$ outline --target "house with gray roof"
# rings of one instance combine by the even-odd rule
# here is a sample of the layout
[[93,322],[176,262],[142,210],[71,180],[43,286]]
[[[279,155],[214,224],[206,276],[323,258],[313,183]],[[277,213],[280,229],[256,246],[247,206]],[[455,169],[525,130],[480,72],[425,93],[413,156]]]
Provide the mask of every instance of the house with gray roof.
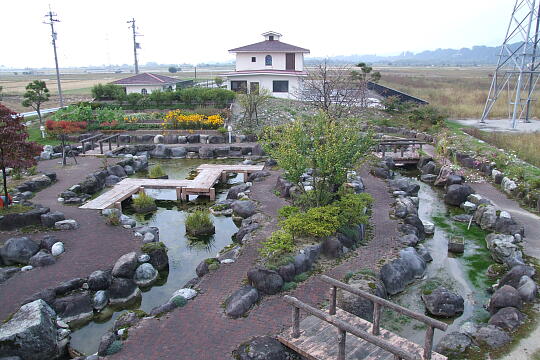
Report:
[[246,93],[264,88],[268,89],[274,97],[289,98],[294,98],[301,86],[303,79],[307,74],[304,69],[304,55],[309,53],[308,49],[288,44],[280,41],[282,35],[276,32],[270,31],[263,34],[264,41],[232,49],[228,52],[236,54],[236,67],[234,72],[230,72],[222,75],[227,79],[227,88],[240,93]]
[[134,93],[149,94],[157,90],[164,91],[171,90],[175,90],[178,84],[182,82],[180,79],[157,74],[145,73],[141,73],[111,82],[113,84],[121,86],[125,88],[127,94]]

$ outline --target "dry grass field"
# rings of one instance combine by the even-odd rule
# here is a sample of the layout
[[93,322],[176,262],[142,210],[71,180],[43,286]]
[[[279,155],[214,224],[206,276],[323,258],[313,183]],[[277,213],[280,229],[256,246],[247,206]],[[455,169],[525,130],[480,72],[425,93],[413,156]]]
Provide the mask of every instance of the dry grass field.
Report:
[[[426,100],[432,104],[442,109],[453,119],[479,118],[482,113],[491,83],[492,67],[377,67],[376,70],[380,71],[382,75],[381,84],[388,86]],[[506,92],[504,98],[500,98],[492,110],[490,118],[508,118],[508,111],[506,103]],[[540,116],[540,107],[536,101],[533,105],[532,114],[535,118]]]
[[[12,109],[19,112],[32,111],[32,109],[21,106],[22,96],[25,91],[25,86],[30,82],[37,79],[45,81],[52,95],[50,101],[45,104],[44,107],[58,107],[57,86],[56,77],[54,72],[39,74],[27,75],[8,73],[0,73],[0,84],[3,88],[3,98],[2,103]],[[90,73],[82,72],[62,73],[61,80],[62,89],[66,103],[71,103],[91,100],[91,87],[100,83],[106,83],[133,75],[129,73]],[[184,80],[194,79],[195,75],[193,71],[187,72],[180,72],[172,74],[164,70],[159,71],[151,70],[152,73],[156,73],[177,78]],[[219,74],[219,71],[197,71],[197,79],[200,80],[212,79]]]

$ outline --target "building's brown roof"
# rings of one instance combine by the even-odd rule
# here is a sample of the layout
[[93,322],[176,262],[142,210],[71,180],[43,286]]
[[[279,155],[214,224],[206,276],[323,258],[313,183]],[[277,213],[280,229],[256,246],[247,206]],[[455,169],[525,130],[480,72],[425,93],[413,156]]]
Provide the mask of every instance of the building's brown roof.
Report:
[[260,42],[236,48],[228,50],[231,52],[298,52],[309,53],[308,49],[303,48],[292,45],[276,40],[266,40],[261,42]]
[[121,79],[111,82],[111,84],[122,85],[158,85],[175,84],[181,81],[180,79],[170,77],[162,75],[147,73],[143,73]]

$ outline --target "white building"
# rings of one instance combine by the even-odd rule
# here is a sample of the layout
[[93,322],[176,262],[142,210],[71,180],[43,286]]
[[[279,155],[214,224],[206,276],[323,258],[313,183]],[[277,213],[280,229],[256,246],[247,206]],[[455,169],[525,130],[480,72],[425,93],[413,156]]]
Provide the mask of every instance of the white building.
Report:
[[302,80],[307,74],[304,70],[304,54],[308,54],[310,50],[280,42],[281,34],[270,31],[263,34],[265,40],[260,42],[236,48],[228,51],[236,54],[236,68],[234,72],[224,74],[227,80],[227,88],[237,92],[248,92],[255,91],[260,88],[267,88],[275,97],[288,98],[294,98],[297,91],[302,85]]
[[156,90],[164,91],[169,90],[175,90],[178,83],[182,82],[181,80],[167,76],[148,73],[141,73],[136,75],[114,81],[111,84],[119,85],[125,88],[127,94],[134,93],[149,94]]

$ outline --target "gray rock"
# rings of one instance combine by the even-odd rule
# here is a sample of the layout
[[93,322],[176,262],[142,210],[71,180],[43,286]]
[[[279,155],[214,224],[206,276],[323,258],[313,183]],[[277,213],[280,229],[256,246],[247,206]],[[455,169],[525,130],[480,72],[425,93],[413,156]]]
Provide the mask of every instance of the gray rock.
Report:
[[502,182],[501,180],[501,185],[503,189],[506,193],[510,194],[517,188],[517,184],[513,181],[507,177],[503,177]]
[[435,163],[432,161],[430,161],[424,165],[420,170],[421,170],[422,174],[436,174],[439,172],[435,170],[437,169],[437,167]]
[[111,187],[115,185],[116,184],[121,181],[121,178],[115,175],[109,175],[105,180],[105,186]]
[[107,170],[109,174],[115,176],[119,178],[123,178],[127,176],[127,175],[123,167],[119,165],[115,165],[107,167]]
[[381,280],[382,280],[389,295],[393,295],[398,293],[404,290],[407,285],[413,281],[414,275],[407,262],[400,258],[384,265],[381,269],[380,274]]
[[134,252],[122,255],[116,262],[112,270],[112,276],[117,277],[128,278],[132,278],[134,274],[138,264],[137,258],[137,254]]
[[59,211],[55,211],[53,212],[46,213],[41,215],[41,222],[42,226],[49,227],[51,228],[54,227],[56,222],[60,221],[65,220],[65,214]]
[[460,208],[461,208],[467,212],[471,212],[475,211],[477,207],[478,206],[473,203],[468,201],[466,201],[460,204]]
[[412,180],[407,178],[401,178],[389,181],[389,186],[394,190],[398,190],[406,192],[408,196],[415,196],[417,195],[420,188],[420,185],[416,183]]
[[0,284],[4,282],[14,275],[16,273],[20,271],[20,268],[16,267],[0,267]]
[[257,289],[253,287],[249,286],[245,286],[232,294],[225,302],[225,312],[229,317],[237,318],[243,316],[253,305],[259,298],[259,294]]
[[505,285],[495,291],[490,300],[488,306],[488,310],[492,315],[496,313],[501,309],[507,307],[514,307],[521,310],[522,304],[522,300],[517,290],[509,285]]
[[171,311],[175,309],[177,306],[174,302],[170,301],[166,302],[166,303],[153,308],[150,312],[149,315],[153,316],[157,316]]
[[118,331],[119,329],[128,328],[133,326],[137,324],[140,320],[139,316],[133,311],[128,310],[122,314],[116,319],[114,323],[113,328],[114,331]]
[[265,294],[272,295],[278,293],[281,289],[283,285],[283,280],[280,275],[276,272],[271,270],[260,268],[255,268],[248,271],[247,276],[250,283],[254,287]]
[[153,249],[148,252],[147,252],[150,257],[149,263],[153,265],[156,270],[160,271],[165,269],[168,267],[169,261],[167,253],[167,250],[163,243],[158,242],[154,244],[159,244],[163,245],[159,247],[154,247]]
[[146,286],[150,285],[156,281],[158,277],[158,273],[156,269],[149,263],[143,263],[137,267],[135,272],[134,279],[135,283],[139,286]]
[[56,315],[53,309],[42,300],[39,299],[22,306],[9,321],[0,325],[0,355],[6,357],[18,357],[28,360],[58,359],[61,352],[57,338],[57,331],[54,319]]
[[396,199],[394,213],[396,217],[403,218],[407,217],[409,215],[417,215],[417,208],[413,202],[409,197],[400,197]]
[[470,337],[466,335],[459,332],[452,332],[443,336],[435,348],[436,352],[449,357],[458,357],[468,349],[472,344]]
[[465,223],[469,223],[472,217],[472,215],[464,214],[458,214],[460,215],[456,215],[452,216],[452,220],[459,222]]
[[233,351],[233,355],[236,359],[243,360],[288,360],[292,358],[292,356],[286,348],[281,343],[271,336],[263,336],[261,337],[257,337],[244,344],[241,345],[237,350]]
[[227,199],[231,199],[235,200],[238,199],[238,194],[241,193],[242,193],[249,189],[250,185],[249,187],[248,185],[244,183],[242,184],[236,185],[231,187],[228,192],[227,195]]
[[209,159],[214,157],[214,152],[213,148],[205,146],[202,146],[199,150],[199,157],[202,159]]
[[341,242],[335,237],[330,237],[326,239],[325,239],[323,243],[322,242],[321,252],[326,256],[333,259],[338,258],[343,255],[343,246]]
[[253,173],[249,175],[248,180],[248,181],[252,182],[256,182],[264,180],[264,178],[269,176],[271,175],[269,171],[264,170],[262,171],[258,171]]
[[61,298],[57,298],[54,302],[54,308],[57,313],[66,323],[86,321],[93,317],[93,311],[92,300],[90,296],[87,292],[83,292]]
[[519,285],[517,289],[519,294],[521,298],[524,302],[533,302],[536,298],[538,291],[536,284],[529,276],[525,275],[520,278]]
[[499,282],[499,287],[506,285],[508,285],[515,288],[515,289],[519,288],[519,285],[523,276],[527,276],[531,278],[535,278],[536,271],[534,267],[525,265],[516,265],[509,270],[501,279]]
[[135,169],[131,166],[129,165],[125,165],[124,168],[124,170],[127,176],[132,175],[135,173]]
[[308,255],[304,253],[301,253],[294,256],[294,265],[296,274],[299,274],[310,270],[313,262],[310,259]]
[[35,267],[39,267],[51,265],[55,263],[56,261],[54,257],[46,250],[43,249],[30,258],[29,263],[31,266]]
[[65,250],[64,244],[61,242],[55,242],[51,248],[51,254],[54,256],[58,256],[64,252]]
[[256,203],[251,200],[235,200],[231,205],[232,210],[233,208],[233,213],[243,218],[247,218],[255,214],[256,210]]
[[289,282],[293,281],[296,274],[297,274],[296,269],[294,263],[290,263],[279,267],[277,271],[280,276],[282,277],[284,282]]
[[487,230],[493,230],[495,226],[497,219],[496,210],[494,206],[488,205],[489,206],[478,207],[474,215],[473,219],[482,229]]
[[423,174],[422,176],[421,174],[420,180],[423,182],[432,184],[435,183],[436,179],[437,179],[437,175],[431,174]]
[[245,236],[259,228],[259,224],[257,223],[252,223],[252,224],[245,226],[240,227],[238,231],[235,236],[235,240],[239,243],[241,244]]
[[291,186],[292,188],[294,184],[285,179],[280,176],[277,180],[275,187],[275,188],[279,193],[281,197],[288,197],[290,196],[290,192]]
[[193,135],[188,135],[186,136],[187,142],[191,144],[192,143],[199,143],[200,141],[200,135],[198,134],[191,134]]
[[128,216],[122,214],[120,217],[120,219],[121,225],[131,227],[131,228],[136,226],[136,221]]
[[58,296],[62,296],[72,291],[77,290],[82,287],[82,286],[85,282],[85,279],[81,278],[75,278],[70,280],[69,280],[62,283],[61,284],[54,288],[55,295]]
[[101,337],[100,342],[98,349],[98,353],[97,351],[98,356],[104,356],[108,355],[107,350],[109,347],[117,338],[116,334],[112,331],[109,330]]
[[518,246],[509,242],[499,239],[495,239],[492,243],[490,250],[491,256],[496,262],[503,263],[510,267],[510,268],[516,265],[524,264],[521,251]]
[[[494,227],[494,230],[499,233],[513,235],[518,234],[522,236],[524,235],[524,227],[511,218],[500,216],[496,220]],[[500,213],[504,215],[504,211]]]
[[139,256],[138,255],[137,261],[138,259],[138,263],[145,263],[149,261],[150,260],[150,256],[147,254],[143,254]]
[[416,251],[413,247],[408,247],[400,251],[400,257],[404,262],[415,278],[422,278],[424,275],[427,266],[425,261]]
[[139,296],[141,293],[135,282],[131,279],[113,277],[111,285],[109,289],[109,296],[111,304],[122,304],[127,303]]
[[424,259],[425,262],[429,262],[433,261],[433,259],[431,255],[427,249],[422,245],[418,245],[417,250],[417,254]]
[[75,230],[79,228],[79,225],[77,221],[73,219],[67,219],[65,220],[59,221],[54,224],[55,229],[60,230]]
[[95,291],[104,290],[108,289],[110,285],[112,280],[110,271],[97,270],[90,274],[87,282],[90,290]]
[[448,187],[444,199],[445,203],[451,205],[458,206],[465,201],[469,195],[474,193],[474,191],[471,187],[467,185],[463,185],[453,184]]
[[[348,312],[358,316],[368,321],[373,322],[373,310],[374,306],[373,302],[363,297],[359,296],[347,291],[338,290],[337,303],[340,308]],[[348,281],[348,285],[354,288],[354,289],[363,291],[382,298],[387,298],[387,293],[383,283],[378,279],[370,275],[356,274]]]
[[462,314],[464,310],[464,299],[460,295],[456,294],[441,286],[436,289],[430,294],[423,294],[421,297],[429,313],[436,316],[449,317],[453,317]]
[[497,240],[501,240],[506,242],[513,243],[515,242],[514,236],[495,233],[491,233],[487,235],[485,239],[487,248],[491,250],[494,241]]
[[163,144],[157,144],[154,150],[150,151],[149,154],[152,158],[165,158],[170,157],[171,153],[171,150]]
[[205,259],[199,263],[199,264],[196,268],[196,273],[198,277],[202,277],[208,273],[209,273],[209,269],[208,264]]
[[98,311],[100,311],[108,305],[109,299],[108,291],[106,290],[98,290],[94,295],[92,303],[93,303],[93,308]]
[[489,319],[488,324],[496,326],[504,330],[510,331],[514,331],[518,327],[524,322],[525,317],[520,311],[515,308],[511,307],[506,307],[499,310]]
[[31,257],[36,254],[39,250],[39,245],[27,237],[17,237],[8,239],[0,249],[0,257],[4,264],[8,265],[21,264],[28,264]]
[[416,215],[409,215],[404,219],[404,223],[407,224],[414,226],[418,231],[417,235],[420,240],[426,239],[425,238],[425,229],[422,220]]
[[500,328],[493,325],[488,325],[479,329],[474,336],[474,338],[478,344],[487,346],[494,349],[501,347],[505,345],[511,341],[510,336]]
[[171,150],[171,156],[175,158],[185,158],[187,153],[187,151],[185,147],[177,147],[169,149]]

